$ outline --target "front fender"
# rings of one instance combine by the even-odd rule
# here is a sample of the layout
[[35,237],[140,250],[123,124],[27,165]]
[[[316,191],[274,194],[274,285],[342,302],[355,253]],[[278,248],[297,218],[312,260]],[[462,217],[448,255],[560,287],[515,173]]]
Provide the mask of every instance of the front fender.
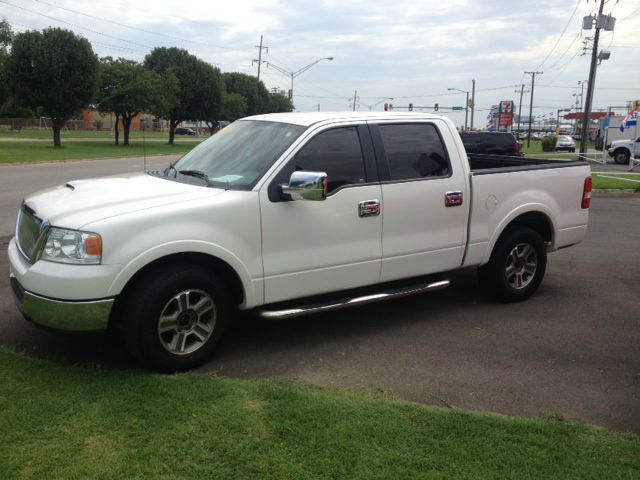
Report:
[[248,269],[239,258],[227,249],[215,244],[196,240],[188,240],[163,243],[145,251],[128,262],[114,279],[109,289],[109,296],[118,295],[138,271],[155,261],[175,254],[194,253],[204,254],[221,260],[228,264],[237,274],[241,281],[244,291],[244,301],[240,308],[250,308],[263,303],[263,288],[261,279],[253,280]]

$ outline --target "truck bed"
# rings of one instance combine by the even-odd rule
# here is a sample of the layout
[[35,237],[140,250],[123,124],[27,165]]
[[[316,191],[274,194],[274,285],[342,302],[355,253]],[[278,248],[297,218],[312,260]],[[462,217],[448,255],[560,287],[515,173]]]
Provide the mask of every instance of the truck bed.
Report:
[[574,161],[556,160],[540,159],[518,156],[493,155],[483,154],[468,154],[469,165],[473,175],[480,175],[496,173],[503,173],[516,171],[533,170],[570,167],[581,165],[588,165],[587,161]]

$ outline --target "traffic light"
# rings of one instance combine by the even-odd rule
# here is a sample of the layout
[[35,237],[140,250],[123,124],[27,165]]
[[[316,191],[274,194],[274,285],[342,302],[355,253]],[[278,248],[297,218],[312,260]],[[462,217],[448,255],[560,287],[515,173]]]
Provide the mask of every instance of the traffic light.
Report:
[[409,108],[408,106],[409,111],[413,111],[413,104],[411,103],[409,103]]
[[389,105],[388,103],[384,103],[384,111],[388,111],[389,109]]
[[434,106],[434,111],[438,111],[439,106],[438,103],[435,103]]

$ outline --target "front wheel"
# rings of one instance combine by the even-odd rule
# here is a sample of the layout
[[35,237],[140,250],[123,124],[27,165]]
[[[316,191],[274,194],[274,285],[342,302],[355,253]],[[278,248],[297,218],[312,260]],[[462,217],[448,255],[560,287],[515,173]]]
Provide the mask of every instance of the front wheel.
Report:
[[488,289],[493,296],[502,301],[509,302],[521,301],[530,297],[537,289],[543,279],[546,268],[546,249],[543,241],[538,233],[527,227],[517,227],[504,233],[498,241],[493,251],[489,262],[479,268],[479,276],[482,286]]
[[625,150],[621,149],[614,151],[614,160],[616,164],[628,164],[630,160],[630,154]]
[[172,372],[190,369],[204,362],[212,353],[230,319],[231,310],[228,293],[221,282],[209,272],[200,267],[189,265],[173,265],[172,267],[156,270],[144,277],[129,295],[124,314],[124,334],[127,345],[132,354],[144,364],[160,372]]

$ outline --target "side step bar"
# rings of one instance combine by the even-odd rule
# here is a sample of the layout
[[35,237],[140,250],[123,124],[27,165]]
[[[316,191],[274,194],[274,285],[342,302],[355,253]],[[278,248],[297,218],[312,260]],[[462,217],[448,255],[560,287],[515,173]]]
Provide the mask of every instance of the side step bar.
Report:
[[290,308],[272,310],[264,309],[259,309],[258,314],[266,319],[275,320],[279,320],[291,318],[314,313],[318,313],[328,311],[366,304],[389,299],[429,292],[445,288],[449,286],[450,280],[441,280],[433,282],[414,285],[391,289],[378,293],[351,298],[347,298],[329,301],[326,303],[318,303],[298,306]]

